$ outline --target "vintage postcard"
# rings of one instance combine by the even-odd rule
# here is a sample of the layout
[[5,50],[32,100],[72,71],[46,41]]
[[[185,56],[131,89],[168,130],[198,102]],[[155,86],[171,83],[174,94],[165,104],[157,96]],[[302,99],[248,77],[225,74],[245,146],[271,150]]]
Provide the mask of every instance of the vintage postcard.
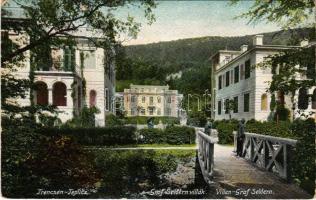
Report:
[[315,145],[316,103],[315,22],[316,16],[314,0],[191,0],[10,0],[1,0],[1,194],[2,198],[41,199],[254,199],[315,199]]

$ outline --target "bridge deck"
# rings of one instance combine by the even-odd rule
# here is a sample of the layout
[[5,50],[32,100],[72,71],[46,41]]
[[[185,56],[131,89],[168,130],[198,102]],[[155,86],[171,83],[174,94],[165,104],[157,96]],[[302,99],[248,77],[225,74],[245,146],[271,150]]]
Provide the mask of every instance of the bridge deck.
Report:
[[[212,183],[214,187],[210,186],[214,190],[212,195],[217,196],[218,198],[222,197],[227,198],[271,198],[269,199],[283,198],[287,199],[292,198],[312,198],[312,196],[293,184],[289,184],[277,177],[271,173],[262,170],[254,166],[244,159],[236,157],[232,146],[226,146],[215,144],[214,161],[214,183]],[[250,194],[256,192],[259,194]]]

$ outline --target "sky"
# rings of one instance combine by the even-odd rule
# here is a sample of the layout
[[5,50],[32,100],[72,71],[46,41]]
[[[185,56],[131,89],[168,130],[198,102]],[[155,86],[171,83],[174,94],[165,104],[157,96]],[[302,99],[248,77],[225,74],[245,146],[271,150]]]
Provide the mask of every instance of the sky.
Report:
[[140,22],[142,26],[137,38],[138,39],[131,39],[124,37],[124,45],[144,44],[162,41],[166,41],[189,38],[208,36],[239,36],[281,30],[278,26],[274,24],[263,22],[255,25],[247,25],[248,19],[233,19],[237,16],[247,11],[252,5],[253,1],[244,1],[238,4],[239,5],[230,6],[228,1],[211,1],[168,1],[158,1],[158,6],[153,10],[156,20],[152,25],[148,25],[144,16],[144,12],[140,9],[133,7],[125,8],[118,10],[116,14],[121,18],[125,18],[128,14],[134,17],[136,21]]

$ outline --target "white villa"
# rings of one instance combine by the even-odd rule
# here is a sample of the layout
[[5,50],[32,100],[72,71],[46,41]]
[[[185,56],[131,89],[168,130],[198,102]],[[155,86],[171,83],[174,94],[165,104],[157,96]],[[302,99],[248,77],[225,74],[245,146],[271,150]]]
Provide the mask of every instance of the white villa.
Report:
[[[270,108],[271,95],[267,92],[268,82],[272,80],[272,75],[270,67],[265,69],[257,67],[252,69],[252,66],[262,62],[267,56],[276,54],[283,50],[293,48],[299,48],[302,46],[263,45],[263,35],[256,35],[253,39],[253,46],[249,50],[247,45],[242,45],[240,51],[222,50],[217,53],[210,58],[212,65],[212,94],[212,118],[216,120],[227,119],[231,118],[238,119],[242,119],[243,118],[247,120],[254,119],[264,121],[268,119],[271,113]],[[304,108],[298,103],[298,94],[295,98],[294,113],[298,118],[298,110],[304,109],[306,113],[310,113],[312,111],[316,112],[316,86],[307,90],[302,88],[297,93],[305,93],[310,95],[308,102]],[[276,96],[276,101],[284,102],[287,108],[292,112],[293,106],[289,97],[279,92]],[[230,99],[236,106],[233,111],[230,111],[224,107]],[[297,79],[305,79],[306,75],[299,74]]]
[[[35,104],[42,105],[53,105],[57,106],[58,110],[63,112],[58,115],[62,122],[69,120],[75,115],[79,114],[80,110],[85,106],[90,107],[96,106],[101,112],[95,116],[97,126],[104,126],[106,115],[110,112],[114,112],[114,105],[111,103],[115,93],[115,65],[112,58],[114,55],[114,49],[109,49],[97,48],[85,37],[78,36],[76,39],[77,46],[63,46],[62,48],[52,47],[48,47],[49,51],[46,58],[41,58],[41,64],[34,65],[29,51],[25,53],[26,58],[23,65],[15,75],[21,78],[28,79],[31,72],[31,65],[34,73],[34,81],[36,89],[33,92],[33,98],[31,101],[29,96],[24,99],[18,99],[17,103],[23,106],[30,105],[32,100]],[[9,30],[1,30],[1,37],[8,37],[14,42],[29,42],[29,37],[26,35],[18,35]],[[6,19],[8,23],[14,23],[14,20]]]
[[181,103],[183,96],[182,94],[178,94],[178,90],[169,90],[169,86],[139,85],[135,85],[131,84],[129,89],[125,89],[123,94],[124,98],[124,107],[127,116],[163,116],[180,117],[182,109],[181,108]]

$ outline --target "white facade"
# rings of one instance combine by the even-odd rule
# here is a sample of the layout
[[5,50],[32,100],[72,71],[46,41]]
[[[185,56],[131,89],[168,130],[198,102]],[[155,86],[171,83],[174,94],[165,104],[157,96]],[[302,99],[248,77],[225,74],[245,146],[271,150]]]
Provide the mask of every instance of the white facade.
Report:
[[[269,86],[269,82],[272,81],[272,77],[271,68],[267,68],[253,67],[261,63],[262,63],[267,56],[279,53],[282,50],[292,48],[299,48],[296,46],[263,45],[263,35],[258,35],[254,37],[253,47],[248,51],[246,44],[242,46],[240,51],[219,51],[218,53],[211,57],[212,65],[212,83],[213,87],[212,104],[212,115],[213,119],[217,120],[234,118],[235,119],[244,119],[248,120],[253,119],[264,121],[269,119],[271,116],[270,106],[271,94],[267,92]],[[290,100],[290,97],[285,95],[284,100],[286,107],[291,111],[293,106]],[[234,105],[238,105],[232,110],[226,109],[226,103],[229,99]],[[316,107],[312,107],[312,101],[311,99],[307,111],[306,112],[316,111]],[[308,93],[313,95],[315,88],[311,88]],[[280,100],[280,97],[276,93],[276,100]],[[298,108],[295,108],[295,113],[297,113]]]
[[[18,99],[16,102],[22,106],[30,105],[32,100],[34,104],[45,105],[56,105],[59,111],[63,111],[57,115],[63,123],[69,120],[79,113],[84,106],[90,107],[94,106],[100,110],[100,113],[95,116],[97,126],[104,126],[105,122],[106,114],[114,110],[110,99],[114,99],[115,87],[115,63],[108,57],[113,56],[114,51],[94,47],[86,38],[76,37],[77,45],[71,47],[65,46],[60,48],[50,47],[50,54],[47,58],[43,58],[43,60],[47,59],[47,63],[43,65],[37,65],[34,70],[34,82],[36,89],[33,90],[33,98],[31,101],[29,96],[23,99]],[[26,51],[26,58],[23,63],[23,67],[19,67],[14,76],[28,79],[31,72],[31,60],[29,51]],[[18,38],[23,37],[28,38],[24,35],[19,35],[6,31],[2,31],[2,34],[7,34],[12,41],[17,41]]]
[[127,116],[161,116],[180,117],[181,113],[181,102],[184,95],[178,94],[178,90],[169,90],[169,86],[138,85],[131,85],[129,89],[124,89],[124,108]]

